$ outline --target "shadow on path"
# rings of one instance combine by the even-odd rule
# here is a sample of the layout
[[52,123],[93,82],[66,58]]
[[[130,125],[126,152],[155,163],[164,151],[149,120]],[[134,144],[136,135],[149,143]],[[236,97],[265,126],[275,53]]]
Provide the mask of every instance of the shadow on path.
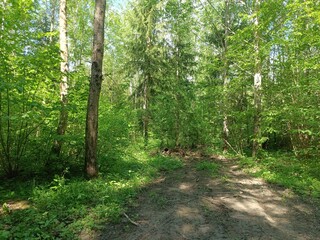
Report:
[[213,178],[205,171],[196,171],[196,164],[207,159],[191,158],[186,158],[183,168],[170,172],[164,172],[162,177],[144,189],[138,198],[135,206],[129,208],[127,215],[139,225],[133,225],[125,216],[119,224],[108,224],[98,240],[149,240],[208,239],[290,239],[320,239],[320,216],[319,209],[303,201],[286,190],[269,185],[259,179],[250,177],[239,169],[235,160],[219,159],[209,159],[221,165],[219,176]]

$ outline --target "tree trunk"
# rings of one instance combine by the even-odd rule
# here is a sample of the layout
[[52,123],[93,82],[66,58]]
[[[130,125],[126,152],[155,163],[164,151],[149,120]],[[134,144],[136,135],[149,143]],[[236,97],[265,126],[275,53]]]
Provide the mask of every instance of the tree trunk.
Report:
[[89,93],[87,109],[86,128],[85,141],[85,168],[86,174],[88,178],[93,178],[98,176],[97,151],[98,127],[98,111],[102,80],[102,68],[104,49],[104,25],[106,4],[106,0],[95,0],[94,27],[93,46],[92,57],[91,76]]
[[228,123],[228,117],[226,112],[227,106],[227,98],[228,100],[227,93],[227,87],[229,83],[228,72],[229,68],[229,64],[227,56],[228,46],[229,26],[229,0],[225,0],[225,9],[224,30],[224,44],[222,56],[223,64],[223,85],[224,83],[223,90],[223,101],[224,99],[223,106],[224,117],[223,120],[223,151],[227,153],[228,147],[229,130]]
[[259,21],[258,14],[260,6],[260,0],[256,0],[255,3],[255,13],[256,15],[254,21],[254,45],[255,63],[254,86],[254,124],[253,145],[252,156],[253,158],[257,157],[258,154],[261,149],[261,141],[260,143],[261,135],[261,120],[262,102],[261,95],[262,75],[261,71],[262,65],[261,67],[260,48],[260,42],[259,25]]
[[[145,148],[148,144],[149,136],[149,102],[150,88],[152,76],[151,77],[150,69],[147,69],[147,72],[144,83],[143,84],[143,135]],[[146,47],[148,53],[149,53],[152,46],[151,33],[151,32],[149,29],[147,32],[148,35],[147,36],[146,42],[147,46]],[[148,59],[147,62],[148,67],[151,66],[150,59],[148,55]]]
[[149,105],[148,102],[149,96],[148,91],[149,93],[149,87],[148,85],[150,81],[150,76],[149,72],[145,81],[144,80],[143,93],[143,114],[144,114],[143,119],[143,131],[144,145],[146,146],[148,145],[149,131],[149,117],[148,113],[149,109]]
[[67,0],[60,0],[59,23],[59,29],[60,35],[59,39],[60,45],[60,54],[61,58],[60,69],[61,73],[60,90],[60,99],[61,107],[59,121],[57,129],[57,134],[59,138],[55,141],[52,149],[52,153],[56,158],[60,155],[62,144],[61,136],[65,134],[67,128],[68,116],[67,105],[68,101],[67,97],[68,93],[68,56],[67,33]]

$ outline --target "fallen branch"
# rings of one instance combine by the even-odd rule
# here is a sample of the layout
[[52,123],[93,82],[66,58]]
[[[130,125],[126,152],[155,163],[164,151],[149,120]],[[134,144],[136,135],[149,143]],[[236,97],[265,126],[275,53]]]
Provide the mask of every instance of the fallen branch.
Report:
[[224,143],[228,143],[227,144],[235,153],[239,155],[239,152],[236,151],[227,140],[223,140],[226,142]]
[[139,224],[130,219],[130,217],[125,213],[122,214],[129,220],[129,222],[136,226],[139,226]]

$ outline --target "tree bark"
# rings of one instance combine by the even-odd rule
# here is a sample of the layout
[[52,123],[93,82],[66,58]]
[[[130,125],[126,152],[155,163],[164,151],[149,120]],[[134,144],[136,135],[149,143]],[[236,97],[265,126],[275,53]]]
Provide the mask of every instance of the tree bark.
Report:
[[60,52],[61,59],[60,68],[61,73],[60,90],[60,101],[61,107],[59,121],[57,129],[57,134],[59,138],[55,140],[53,146],[52,150],[52,154],[57,158],[60,154],[63,141],[62,142],[61,138],[65,133],[67,128],[68,116],[67,106],[68,102],[67,96],[68,94],[68,74],[69,70],[68,65],[68,55],[67,32],[67,0],[60,0],[59,21],[59,28],[60,36],[59,34]]
[[102,68],[104,49],[104,24],[105,18],[106,0],[95,0],[94,26],[93,47],[92,55],[91,76],[89,93],[87,109],[86,128],[85,141],[85,171],[88,178],[93,178],[98,176],[97,151],[98,129],[98,115],[99,101],[101,89],[102,79]]
[[229,7],[230,3],[229,0],[225,0],[225,8],[224,29],[224,43],[222,56],[223,64],[223,110],[224,114],[223,123],[223,151],[226,152],[228,151],[228,146],[229,130],[228,117],[226,112],[227,106],[227,87],[229,83],[229,79],[228,75],[229,69],[229,64],[227,56],[228,46],[229,26]]
[[252,158],[256,158],[258,154],[261,149],[261,141],[260,143],[261,135],[261,120],[262,102],[261,95],[262,75],[261,70],[262,70],[260,54],[260,42],[259,25],[259,21],[258,14],[260,6],[260,0],[256,0],[255,3],[255,13],[256,15],[254,21],[254,39],[255,63],[254,86],[254,111],[255,109],[254,116],[254,128],[253,141]]
[[148,132],[149,128],[149,101],[148,103],[149,97],[149,90],[150,74],[148,73],[146,78],[144,82],[143,91],[143,115],[144,113],[143,120],[143,131],[144,145],[146,146],[148,145],[149,131]]

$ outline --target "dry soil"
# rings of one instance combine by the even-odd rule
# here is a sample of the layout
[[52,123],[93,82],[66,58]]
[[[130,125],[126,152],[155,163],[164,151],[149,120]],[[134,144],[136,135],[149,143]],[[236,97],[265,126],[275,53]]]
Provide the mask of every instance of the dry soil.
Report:
[[[182,240],[210,239],[214,240],[225,239],[279,239],[283,240],[304,239],[320,239],[320,214],[319,205],[297,196],[287,189],[265,183],[263,180],[251,177],[240,169],[236,161],[217,156],[204,159],[196,156],[184,157],[184,167],[174,171],[164,172],[160,178],[142,190],[134,205],[129,207],[128,211],[124,214],[120,223],[107,225],[105,230],[97,239],[104,240]],[[196,167],[198,162],[205,161],[213,161],[221,165],[218,176],[214,177],[205,170],[198,171]]]

